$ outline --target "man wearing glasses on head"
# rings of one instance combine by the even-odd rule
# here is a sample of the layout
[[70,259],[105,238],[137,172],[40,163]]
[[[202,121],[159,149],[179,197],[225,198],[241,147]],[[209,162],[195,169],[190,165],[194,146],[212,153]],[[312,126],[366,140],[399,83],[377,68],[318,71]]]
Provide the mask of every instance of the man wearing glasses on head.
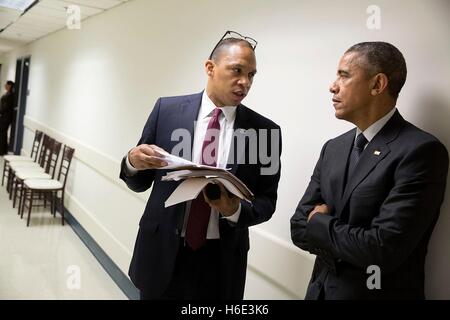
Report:
[[[249,244],[248,227],[269,220],[275,210],[280,172],[281,137],[280,127],[270,120],[240,104],[249,92],[256,72],[255,40],[228,30],[214,48],[205,64],[207,79],[206,89],[200,93],[184,96],[158,98],[149,117],[137,146],[129,151],[122,161],[120,176],[133,191],[142,192],[153,186],[152,192],[141,220],[129,273],[134,284],[140,289],[141,299],[243,299]],[[182,129],[190,132],[192,156],[182,155],[196,163],[227,168],[248,186],[256,197],[250,203],[226,192],[221,185],[220,199],[212,200],[203,191],[195,200],[165,208],[164,202],[180,183],[160,180],[167,170],[155,170],[168,165],[161,157],[162,149],[170,153],[178,141],[172,141],[172,132]],[[261,160],[257,153],[269,150],[276,163],[274,172],[264,172],[268,165],[274,165]],[[235,143],[245,132],[252,132],[255,136]]]

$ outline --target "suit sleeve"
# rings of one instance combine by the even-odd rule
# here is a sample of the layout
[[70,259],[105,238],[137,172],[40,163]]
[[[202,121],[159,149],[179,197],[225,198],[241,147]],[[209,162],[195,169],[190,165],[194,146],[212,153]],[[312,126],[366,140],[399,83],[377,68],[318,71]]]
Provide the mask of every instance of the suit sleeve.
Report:
[[325,152],[328,142],[323,147],[318,161],[313,172],[310,182],[304,195],[300,201],[295,212],[290,221],[291,225],[291,237],[294,244],[302,249],[310,252],[316,254],[315,250],[309,245],[306,233],[307,217],[317,204],[324,202],[321,194],[320,183],[320,174],[323,156]]
[[266,174],[268,175],[261,174],[257,177],[259,189],[255,193],[255,199],[250,203],[241,199],[241,212],[237,223],[235,227],[240,228],[244,228],[264,222],[271,218],[276,208],[278,183],[279,183],[281,168],[281,162],[280,158],[282,149],[282,144],[281,131],[280,126],[274,129],[279,131],[278,149],[278,155],[277,159],[278,163],[278,167],[275,174]]
[[444,146],[435,140],[419,146],[400,161],[394,176],[395,184],[379,210],[379,215],[374,218],[369,228],[357,227],[343,223],[336,218],[328,215],[318,214],[314,215],[306,226],[305,237],[310,245],[320,248],[336,259],[340,259],[358,267],[365,268],[370,265],[378,265],[384,273],[390,273],[400,266],[407,259],[424,235],[437,220],[440,208],[444,195],[448,169],[448,153]]
[[[153,183],[155,175],[155,169],[141,170],[137,173],[133,175],[129,175],[126,166],[126,155],[122,160],[121,166],[120,177],[127,185],[130,189],[136,192],[143,192],[150,188]],[[155,144],[157,132],[157,126],[161,103],[161,99],[158,99],[144,127],[142,135],[137,145],[146,144]]]

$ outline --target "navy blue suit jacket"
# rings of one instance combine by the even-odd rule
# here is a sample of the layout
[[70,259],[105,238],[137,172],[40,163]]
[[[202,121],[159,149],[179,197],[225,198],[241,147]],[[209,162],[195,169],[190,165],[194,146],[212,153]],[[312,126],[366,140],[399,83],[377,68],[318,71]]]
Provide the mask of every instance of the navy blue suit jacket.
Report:
[[[146,292],[150,296],[159,297],[168,286],[174,268],[185,211],[185,203],[165,208],[164,203],[180,182],[162,182],[161,177],[166,174],[166,170],[149,170],[139,171],[135,176],[127,176],[124,157],[120,177],[124,180],[129,188],[137,192],[142,192],[154,186],[140,222],[140,226],[130,267],[129,274],[136,287]],[[249,244],[248,227],[269,220],[275,211],[278,184],[280,176],[280,165],[274,175],[260,175],[260,169],[265,166],[258,157],[257,163],[237,164],[235,160],[228,166],[234,174],[246,184],[255,195],[255,200],[250,203],[241,200],[241,213],[237,224],[231,224],[225,219],[219,219],[221,264],[222,299],[243,299]],[[194,126],[201,103],[202,93],[184,96],[159,98],[147,121],[138,144],[155,144],[170,152],[179,141],[171,141],[171,135],[174,130],[182,128],[188,130],[193,138]],[[239,105],[236,110],[235,129],[255,129],[258,134],[258,144],[265,143],[269,150],[273,149],[270,138],[259,134],[259,129],[271,129],[280,130],[279,126],[243,105]],[[276,143],[281,155],[281,134]],[[247,141],[245,145],[245,153],[248,157],[249,146]]]
[[[327,142],[323,148],[308,187],[291,220],[291,234],[293,242],[299,247],[317,255],[306,298],[317,299],[322,289],[327,299],[424,299],[424,266],[427,247],[432,231],[437,220],[444,195],[448,168],[448,154],[446,148],[434,137],[409,123],[396,111],[393,116],[367,146],[363,152],[352,177],[345,183],[347,162],[355,136],[355,129]],[[366,272],[369,265],[377,265],[381,272],[381,289],[368,289],[367,281],[374,271]],[[330,210],[330,215],[316,214],[307,222],[308,215],[317,203],[326,203]]]

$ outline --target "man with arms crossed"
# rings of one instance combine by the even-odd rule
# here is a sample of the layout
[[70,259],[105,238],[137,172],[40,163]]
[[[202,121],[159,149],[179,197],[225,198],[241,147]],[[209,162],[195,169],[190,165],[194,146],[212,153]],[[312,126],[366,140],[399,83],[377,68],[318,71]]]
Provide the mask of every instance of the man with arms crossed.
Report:
[[[391,44],[383,42],[366,42],[357,44],[348,49],[340,60],[336,79],[330,87],[336,117],[353,123],[356,128],[336,138],[329,140],[323,147],[308,187],[291,220],[291,236],[295,245],[317,256],[305,299],[424,299],[424,265],[428,242],[438,217],[441,204],[443,200],[448,170],[448,152],[439,140],[403,119],[396,107],[397,98],[406,79],[406,63],[400,51]],[[376,266],[374,270],[379,268],[381,276],[381,288],[371,290],[367,284],[369,266]]]

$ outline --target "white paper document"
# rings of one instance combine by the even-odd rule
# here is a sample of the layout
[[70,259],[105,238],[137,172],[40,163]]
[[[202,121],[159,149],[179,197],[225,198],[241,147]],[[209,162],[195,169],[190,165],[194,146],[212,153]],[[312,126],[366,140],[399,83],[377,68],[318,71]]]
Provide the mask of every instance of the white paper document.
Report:
[[190,161],[168,154],[164,154],[163,160],[167,161],[168,165],[160,169],[177,169],[179,170],[169,172],[162,177],[162,181],[177,181],[184,180],[174,191],[165,202],[165,208],[182,202],[189,201],[195,199],[198,195],[208,183],[221,183],[229,192],[242,199],[249,201],[254,200],[254,195],[242,181],[225,169],[209,166],[196,164]]
[[160,169],[175,169],[182,166],[196,166],[196,164],[188,160],[173,155],[166,152],[164,153],[160,151],[157,151],[164,155],[163,156],[163,157],[158,158],[165,161],[169,164],[167,166],[159,168]]
[[207,184],[220,182],[230,192],[241,199],[245,199],[244,195],[230,182],[224,179],[220,178],[209,179],[207,178],[189,178],[182,182],[169,197],[165,202],[165,207],[167,207],[180,203],[193,200],[197,197],[200,192],[204,189]]

